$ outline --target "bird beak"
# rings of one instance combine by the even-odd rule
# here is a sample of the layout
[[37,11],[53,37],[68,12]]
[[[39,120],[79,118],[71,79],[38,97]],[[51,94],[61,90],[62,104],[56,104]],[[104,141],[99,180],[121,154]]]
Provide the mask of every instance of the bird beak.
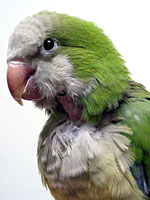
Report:
[[38,99],[42,97],[42,94],[37,91],[37,86],[35,86],[35,82],[33,78],[35,71],[32,66],[29,65],[21,61],[10,61],[8,64],[7,77],[7,81],[10,92],[14,99],[21,105],[23,105],[22,101],[22,97],[24,99],[31,100]]

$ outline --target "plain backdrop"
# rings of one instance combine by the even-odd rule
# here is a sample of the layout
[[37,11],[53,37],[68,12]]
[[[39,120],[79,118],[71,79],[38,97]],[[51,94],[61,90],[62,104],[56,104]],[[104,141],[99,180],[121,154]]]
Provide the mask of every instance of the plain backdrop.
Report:
[[32,102],[24,101],[24,106],[22,107],[13,100],[7,88],[6,75],[7,68],[6,59],[8,40],[11,33],[20,20],[41,10],[47,10],[60,12],[79,17],[94,22],[103,29],[105,33],[109,36],[124,59],[132,75],[133,79],[145,85],[148,90],[150,90],[150,8],[150,0],[40,0],[27,0],[23,1],[19,0],[0,0],[0,103],[0,184],[0,200],[48,200],[53,199],[50,195],[48,190],[43,187],[40,178],[37,165],[36,152],[38,136],[46,120],[45,113],[33,107]]

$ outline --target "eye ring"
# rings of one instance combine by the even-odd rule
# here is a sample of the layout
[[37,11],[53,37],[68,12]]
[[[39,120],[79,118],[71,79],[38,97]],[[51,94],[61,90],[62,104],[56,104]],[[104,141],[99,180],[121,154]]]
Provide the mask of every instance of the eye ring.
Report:
[[45,53],[49,53],[54,50],[56,49],[57,45],[57,44],[53,39],[49,38],[48,38],[44,40],[43,44],[43,48],[45,52]]

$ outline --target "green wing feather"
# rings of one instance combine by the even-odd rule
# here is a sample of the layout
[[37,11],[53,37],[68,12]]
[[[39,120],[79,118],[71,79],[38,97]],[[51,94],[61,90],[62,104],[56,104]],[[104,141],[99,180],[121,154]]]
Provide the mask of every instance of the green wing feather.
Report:
[[131,140],[133,149],[135,153],[136,159],[136,163],[138,164],[142,162],[144,165],[146,173],[146,177],[148,184],[149,188],[150,186],[150,99],[150,94],[142,85],[132,82],[130,83],[131,87],[130,91],[126,94],[127,98],[125,102],[126,103],[121,104],[120,108],[119,109],[119,116],[124,118],[125,119],[119,122],[122,124],[124,124],[131,128],[131,130],[133,134],[130,138]]

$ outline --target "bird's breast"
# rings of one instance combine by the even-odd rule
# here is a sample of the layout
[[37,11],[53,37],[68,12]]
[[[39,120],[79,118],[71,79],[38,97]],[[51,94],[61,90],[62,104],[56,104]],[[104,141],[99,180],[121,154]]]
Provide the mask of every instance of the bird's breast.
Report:
[[[108,126],[98,129],[87,124],[84,124],[79,126],[70,121],[67,121],[56,127],[51,131],[44,135],[44,137],[40,137],[39,141],[40,145],[38,154],[39,168],[43,179],[50,189],[53,196],[58,200],[98,200],[117,199],[116,195],[113,194],[115,190],[117,195],[118,185],[119,182],[119,195],[127,196],[131,196],[131,182],[136,185],[130,173],[129,168],[128,148],[129,140],[118,133],[122,131],[126,133],[130,130],[124,129],[121,127],[110,124]],[[127,191],[123,190],[126,184]],[[123,145],[122,150],[118,145]],[[111,196],[114,195],[115,199]],[[122,141],[124,137],[125,141]],[[120,156],[121,160],[119,161]],[[123,161],[124,167],[122,164]]]

